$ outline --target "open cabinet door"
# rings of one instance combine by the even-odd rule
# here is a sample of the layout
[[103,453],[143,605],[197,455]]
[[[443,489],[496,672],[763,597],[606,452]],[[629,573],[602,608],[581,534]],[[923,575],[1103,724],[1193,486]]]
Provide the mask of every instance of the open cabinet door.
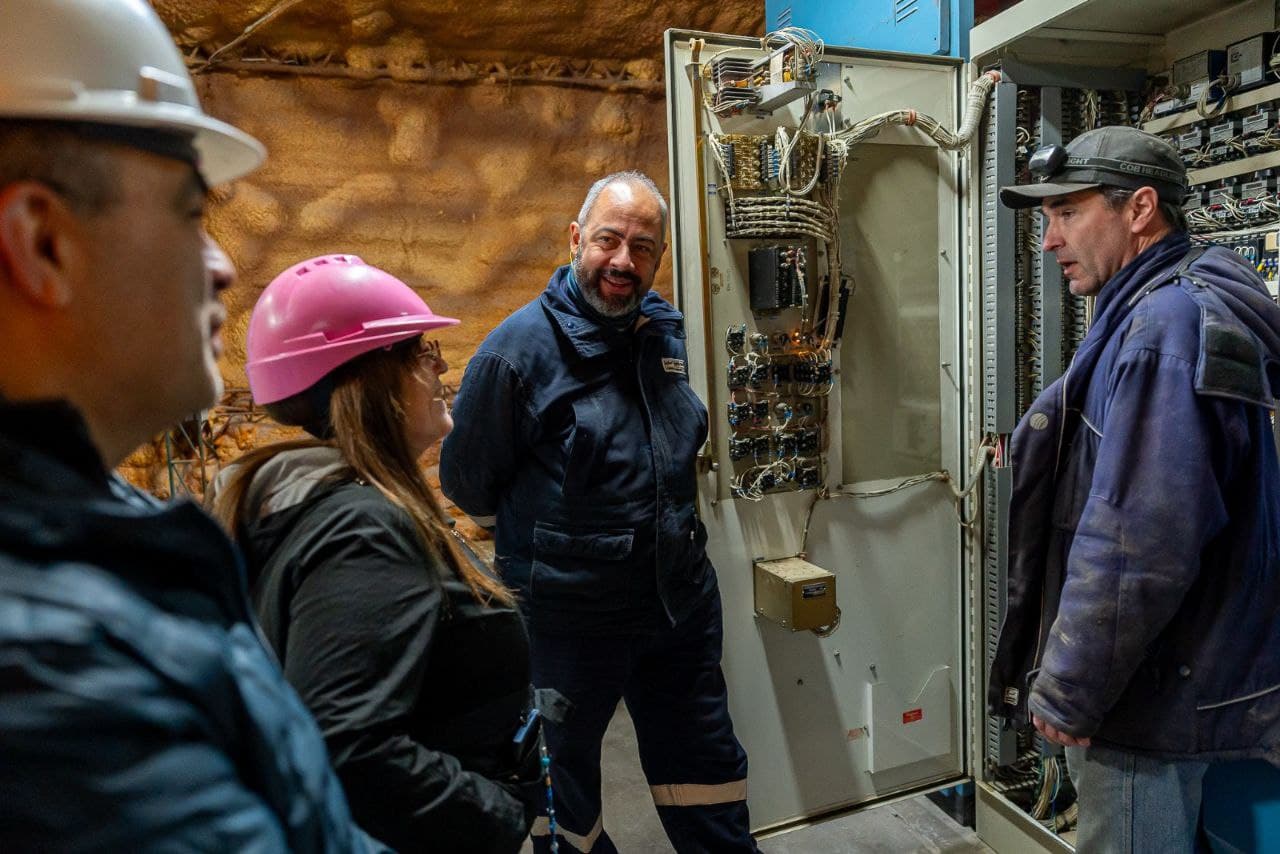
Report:
[[675,291],[687,321],[690,380],[711,414],[698,504],[724,603],[724,665],[736,730],[750,757],[749,801],[756,830],[956,780],[966,774],[968,586],[955,495],[968,454],[963,435],[961,334],[967,219],[962,214],[963,155],[943,149],[917,126],[888,126],[864,140],[848,138],[864,119],[893,109],[913,109],[953,131],[959,122],[963,68],[959,60],[839,49],[792,41],[668,31],[666,45]]

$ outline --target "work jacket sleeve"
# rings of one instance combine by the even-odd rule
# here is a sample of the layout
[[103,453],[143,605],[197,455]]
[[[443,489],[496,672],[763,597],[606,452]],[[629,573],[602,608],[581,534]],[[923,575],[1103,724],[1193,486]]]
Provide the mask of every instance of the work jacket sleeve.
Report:
[[1245,430],[1239,403],[1196,394],[1194,387],[1195,364],[1145,348],[1122,353],[1112,375],[1102,424],[1081,424],[1079,431],[1099,431],[1092,481],[1068,487],[1072,502],[1084,502],[1070,548],[1060,604],[1029,699],[1030,710],[1051,725],[1075,737],[1090,737],[1117,701],[1198,576],[1203,548],[1227,523],[1223,488],[1236,461],[1229,456],[1242,440],[1232,432]]
[[[387,852],[353,825],[340,796],[335,810],[319,816],[326,792],[328,769],[321,755],[308,765],[310,744],[291,725],[292,709],[276,705],[276,730],[238,736],[228,720],[242,721],[243,708],[234,703],[235,681],[223,668],[230,658],[250,670],[239,657],[161,625],[156,635],[174,643],[159,659],[182,656],[183,678],[171,679],[165,671],[170,664],[139,654],[128,634],[63,609],[31,607],[10,600],[0,605],[0,673],[0,850],[150,851],[159,847],[197,851],[284,851],[322,831],[325,840],[314,851]],[[218,687],[216,702],[190,689],[201,684]],[[268,675],[254,674],[265,696],[277,690]],[[271,739],[293,738],[289,749]],[[304,783],[295,776],[300,770],[311,775]]]
[[514,476],[528,443],[528,426],[535,420],[523,382],[509,362],[498,354],[481,351],[469,363],[453,407],[454,428],[442,445],[439,470],[442,492],[482,526],[493,528],[501,495]]
[[370,833],[398,850],[463,850],[459,839],[487,840],[494,851],[517,850],[527,828],[523,803],[491,779],[462,769],[457,758],[428,748],[410,736],[414,709],[435,702],[460,686],[426,684],[427,665],[446,603],[436,566],[428,565],[408,515],[387,504],[386,513],[361,505],[337,517],[321,542],[301,555],[301,580],[292,599],[284,660],[285,673],[317,720],[357,821]]
[[55,639],[0,644],[0,668],[5,673],[0,698],[0,757],[0,848],[7,850],[98,850],[141,851],[166,842],[175,848],[238,850],[284,850],[288,845],[287,833],[268,804],[242,781],[241,771],[227,749],[210,738],[212,727],[200,708],[166,685],[164,678],[121,646],[101,643],[86,624]]

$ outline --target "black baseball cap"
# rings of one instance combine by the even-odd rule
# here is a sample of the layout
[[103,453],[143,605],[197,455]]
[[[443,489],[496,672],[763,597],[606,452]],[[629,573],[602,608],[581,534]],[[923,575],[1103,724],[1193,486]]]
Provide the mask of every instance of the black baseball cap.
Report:
[[1088,131],[1078,136],[1065,147],[1054,145],[1042,147],[1032,155],[1028,167],[1039,183],[1006,187],[1000,190],[1001,203],[1011,208],[1026,208],[1038,205],[1046,198],[1106,186],[1136,189],[1146,186],[1153,187],[1162,201],[1181,204],[1187,193],[1186,169],[1176,149],[1164,140],[1132,127],[1112,126]]

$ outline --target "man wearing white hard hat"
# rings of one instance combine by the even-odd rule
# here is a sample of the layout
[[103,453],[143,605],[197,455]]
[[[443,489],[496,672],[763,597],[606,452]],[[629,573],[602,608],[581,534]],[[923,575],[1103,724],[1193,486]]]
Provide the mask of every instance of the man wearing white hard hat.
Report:
[[330,769],[319,732],[262,644],[247,601],[239,556],[214,523],[191,503],[159,504],[124,484],[110,471],[134,448],[180,417],[215,402],[220,384],[216,364],[224,315],[217,294],[235,279],[230,262],[201,226],[207,188],[255,169],[265,155],[260,143],[203,113],[180,56],[162,24],[144,0],[5,0],[0,37],[0,850],[362,851],[379,848],[352,823],[340,785]]

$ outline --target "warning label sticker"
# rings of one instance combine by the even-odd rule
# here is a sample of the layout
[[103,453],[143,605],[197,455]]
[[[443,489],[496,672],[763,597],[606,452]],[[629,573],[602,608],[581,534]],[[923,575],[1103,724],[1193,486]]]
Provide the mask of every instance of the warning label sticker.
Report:
[[903,712],[902,719],[902,723],[905,725],[922,720],[923,716],[923,708],[917,708]]

